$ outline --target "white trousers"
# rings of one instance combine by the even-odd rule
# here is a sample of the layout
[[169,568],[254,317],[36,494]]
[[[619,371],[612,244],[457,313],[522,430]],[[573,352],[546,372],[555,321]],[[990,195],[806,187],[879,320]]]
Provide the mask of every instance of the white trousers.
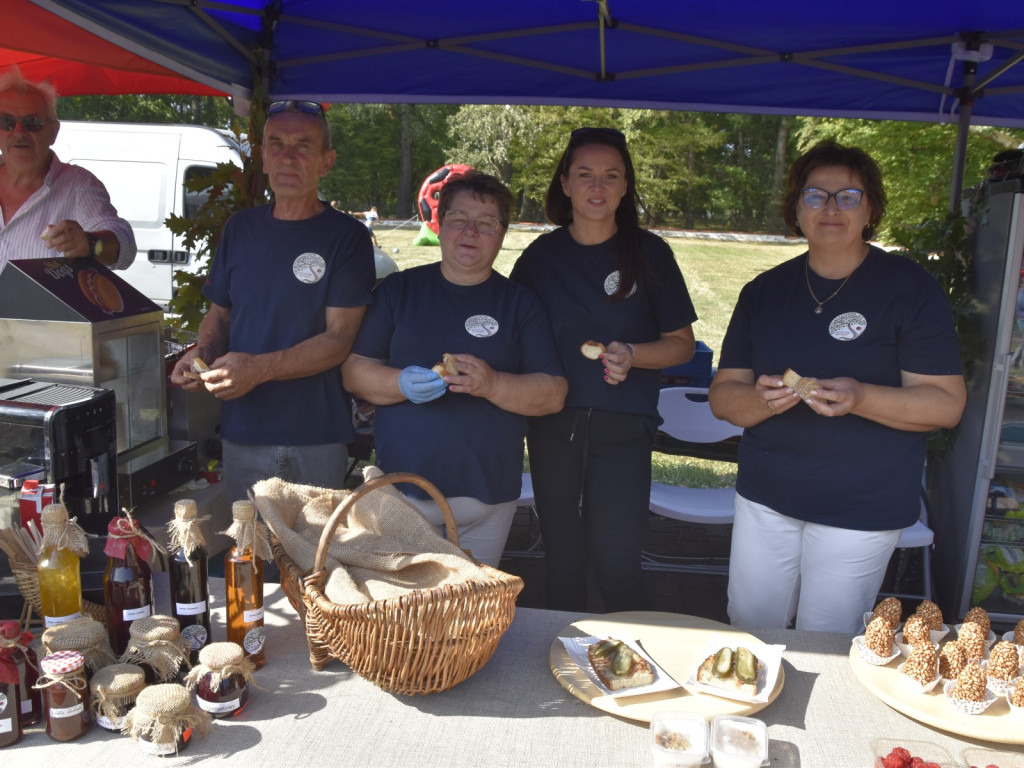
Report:
[[[517,507],[516,500],[490,506],[472,497],[453,497],[448,499],[457,528],[460,548],[469,551],[475,560],[495,568],[498,566]],[[429,499],[422,499],[403,494],[407,500],[417,508],[429,522],[436,526],[440,535],[446,537],[443,515],[435,502]]]
[[858,531],[799,521],[737,495],[731,549],[728,589],[728,613],[733,626],[786,628],[796,616],[796,629],[856,634],[863,633],[863,613],[871,611],[901,531]]

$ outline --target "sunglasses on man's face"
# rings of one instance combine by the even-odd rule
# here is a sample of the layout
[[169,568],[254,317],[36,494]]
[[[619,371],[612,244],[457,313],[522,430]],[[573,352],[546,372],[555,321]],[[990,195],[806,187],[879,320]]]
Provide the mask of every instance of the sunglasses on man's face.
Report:
[[279,114],[285,112],[298,112],[306,114],[324,117],[324,113],[322,105],[316,101],[296,100],[284,100],[282,101],[275,101],[268,106],[268,116]]
[[33,115],[27,115],[19,118],[9,114],[0,114],[0,131],[8,132],[13,130],[20,121],[25,132],[35,133],[41,131],[50,120]]

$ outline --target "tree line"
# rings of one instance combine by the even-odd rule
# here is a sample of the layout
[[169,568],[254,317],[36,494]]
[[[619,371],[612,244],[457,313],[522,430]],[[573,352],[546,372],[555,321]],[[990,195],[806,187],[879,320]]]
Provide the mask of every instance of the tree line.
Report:
[[[322,194],[345,210],[362,211],[375,204],[385,218],[415,219],[418,190],[426,176],[448,163],[465,163],[502,179],[514,193],[519,221],[544,222],[543,197],[571,131],[584,125],[616,127],[626,135],[634,162],[647,226],[658,227],[781,234],[785,232],[779,208],[789,164],[813,143],[828,137],[864,148],[882,168],[890,205],[880,236],[884,239],[893,227],[909,227],[947,207],[957,126],[887,121],[562,106],[369,104],[333,104],[326,112],[339,160],[321,184]],[[64,98],[59,103],[60,118],[203,124],[225,129],[235,119],[226,98],[178,96],[97,96]],[[1024,131],[972,126],[966,159],[965,188],[982,180],[996,152],[1024,145]]]

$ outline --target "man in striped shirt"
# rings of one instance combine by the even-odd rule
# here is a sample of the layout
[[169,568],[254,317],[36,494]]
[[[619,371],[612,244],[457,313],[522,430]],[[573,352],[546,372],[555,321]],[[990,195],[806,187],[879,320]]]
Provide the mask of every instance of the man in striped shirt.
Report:
[[30,83],[13,67],[0,76],[0,269],[11,259],[56,257],[62,255],[69,258],[95,257],[99,262],[116,269],[126,269],[136,257],[136,243],[129,223],[118,216],[102,183],[86,169],[61,162],[51,149],[60,127],[56,114],[56,93],[48,83]]

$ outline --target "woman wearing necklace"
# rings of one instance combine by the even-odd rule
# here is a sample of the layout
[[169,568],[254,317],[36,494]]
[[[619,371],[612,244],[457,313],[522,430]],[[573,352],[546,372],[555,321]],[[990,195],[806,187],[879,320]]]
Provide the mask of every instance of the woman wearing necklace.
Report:
[[[862,150],[827,141],[815,146],[792,165],[782,211],[788,226],[807,239],[807,252],[758,276],[743,288],[730,323],[709,397],[715,415],[746,429],[740,446],[727,608],[733,625],[752,627],[787,627],[795,617],[797,629],[857,633],[863,613],[871,610],[901,530],[918,519],[927,432],[958,424],[967,397],[949,304],[940,286],[914,261],[868,244],[885,211],[886,198],[877,164]],[[801,395],[783,383],[782,374],[788,367],[818,382],[814,389]]]

